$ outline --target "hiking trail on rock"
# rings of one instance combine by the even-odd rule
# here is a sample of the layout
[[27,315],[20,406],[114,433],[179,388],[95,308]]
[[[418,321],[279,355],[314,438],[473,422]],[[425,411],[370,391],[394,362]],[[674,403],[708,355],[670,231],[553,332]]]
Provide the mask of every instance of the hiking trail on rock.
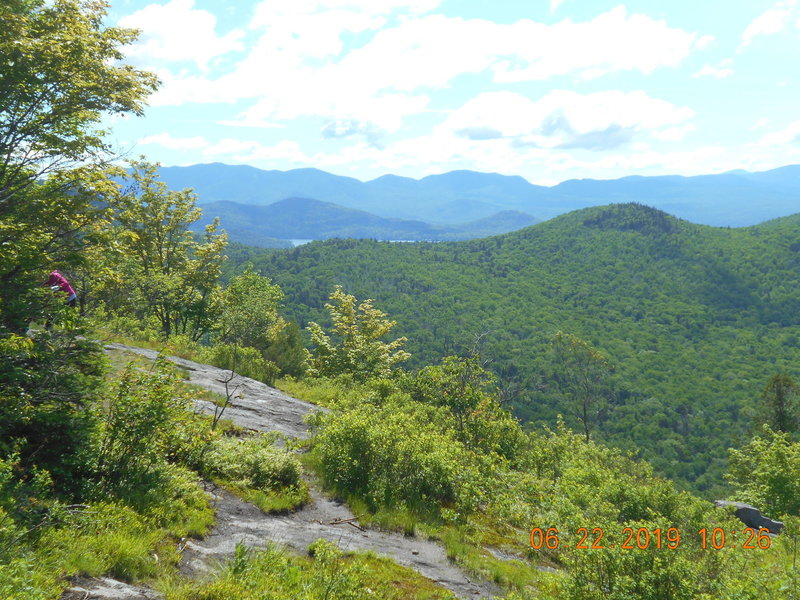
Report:
[[[462,598],[487,598],[504,593],[496,584],[468,576],[449,559],[444,548],[433,541],[362,527],[346,505],[328,498],[314,485],[310,485],[311,502],[300,510],[286,514],[268,514],[224,489],[208,483],[206,487],[216,511],[217,523],[211,532],[201,540],[187,540],[179,568],[187,576],[200,577],[211,572],[234,555],[237,542],[252,547],[262,547],[269,543],[281,544],[303,552],[318,538],[329,540],[345,551],[370,550],[389,557],[400,564],[411,568]],[[189,383],[225,395],[225,381],[229,380],[228,388],[237,387],[233,404],[226,409],[224,416],[240,427],[256,431],[277,431],[288,436],[304,439],[310,436],[303,418],[310,413],[325,409],[291,397],[259,381],[231,374],[231,371],[175,357],[166,358],[186,371]],[[115,343],[106,345],[106,349],[134,353],[155,361],[159,352]],[[196,399],[196,409],[213,415],[215,405],[209,401]],[[93,595],[88,598],[105,598]]]

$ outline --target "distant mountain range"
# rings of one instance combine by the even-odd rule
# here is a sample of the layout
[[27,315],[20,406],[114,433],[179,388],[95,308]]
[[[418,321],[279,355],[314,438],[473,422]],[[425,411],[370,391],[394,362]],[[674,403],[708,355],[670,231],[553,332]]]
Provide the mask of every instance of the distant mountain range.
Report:
[[420,221],[380,217],[363,211],[344,207],[328,202],[303,198],[288,198],[266,206],[248,205],[235,202],[221,201],[202,205],[203,217],[196,225],[199,230],[215,218],[219,217],[231,240],[249,245],[267,247],[279,246],[275,238],[292,239],[366,238],[385,240],[421,241],[465,240],[508,232],[534,224],[540,220],[517,211],[501,211],[489,217],[460,225],[433,225]]
[[721,226],[747,226],[793,213],[800,209],[800,165],[791,165],[764,172],[733,171],[721,174],[690,177],[674,176],[635,176],[612,180],[570,180],[551,187],[533,185],[521,177],[468,171],[455,171],[418,180],[388,175],[366,182],[313,169],[299,169],[287,171],[267,171],[247,166],[216,163],[183,167],[164,167],[159,171],[162,178],[172,189],[195,188],[201,205],[225,201],[258,206],[267,206],[288,198],[309,198],[367,212],[383,218],[413,220],[434,224],[457,224],[478,220],[511,210],[546,219],[577,209],[611,203],[639,202],[665,211],[694,223]]

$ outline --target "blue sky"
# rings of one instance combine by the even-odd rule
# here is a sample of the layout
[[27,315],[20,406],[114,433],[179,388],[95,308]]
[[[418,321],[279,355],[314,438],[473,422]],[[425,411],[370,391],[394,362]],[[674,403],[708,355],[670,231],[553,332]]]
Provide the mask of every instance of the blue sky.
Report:
[[228,2],[204,0],[113,0],[107,23],[141,29],[139,42],[125,48],[128,62],[157,73],[163,85],[151,98],[145,117],[112,119],[112,140],[122,152],[172,165],[220,162],[283,170],[309,166],[366,180],[388,173],[416,177],[460,169],[520,175],[534,183],[551,184],[571,178],[613,178],[628,175],[715,173],[733,169],[764,170],[800,161],[800,1],[641,0],[624,3],[601,0],[243,0]]

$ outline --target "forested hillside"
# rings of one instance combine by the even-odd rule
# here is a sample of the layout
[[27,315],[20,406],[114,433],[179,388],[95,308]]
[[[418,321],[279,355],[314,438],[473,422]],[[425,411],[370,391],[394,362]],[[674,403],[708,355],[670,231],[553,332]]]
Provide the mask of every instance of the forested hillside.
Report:
[[559,330],[578,335],[602,351],[614,367],[615,393],[610,408],[598,416],[598,435],[616,446],[642,454],[664,473],[697,490],[711,490],[720,484],[726,448],[750,430],[753,408],[769,378],[779,370],[795,374],[800,363],[800,292],[797,272],[800,265],[800,225],[796,216],[741,230],[697,226],[638,204],[585,209],[511,234],[461,243],[397,245],[367,241],[333,240],[251,259],[284,289],[290,313],[301,323],[322,318],[322,304],[335,283],[362,297],[375,298],[398,322],[398,332],[408,337],[413,364],[422,365],[482,338],[483,350],[493,370],[519,390],[514,402],[517,414],[527,421],[552,423],[557,413],[567,413],[548,383],[553,364],[550,339]]
[[535,217],[516,211],[504,211],[482,219],[457,225],[438,225],[417,221],[383,218],[363,211],[345,208],[336,204],[305,198],[288,198],[266,206],[257,206],[228,202],[218,202],[202,205],[203,215],[194,227],[198,232],[218,218],[222,227],[226,229],[231,240],[262,247],[286,247],[275,243],[276,239],[325,239],[333,237],[350,237],[386,240],[464,240],[508,232],[539,222]]

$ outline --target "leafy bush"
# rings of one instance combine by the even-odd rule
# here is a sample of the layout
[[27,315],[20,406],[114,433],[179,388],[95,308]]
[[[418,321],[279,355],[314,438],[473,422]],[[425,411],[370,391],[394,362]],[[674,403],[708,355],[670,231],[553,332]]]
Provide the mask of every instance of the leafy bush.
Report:
[[295,322],[288,322],[281,330],[274,333],[263,352],[264,359],[278,365],[281,374],[293,377],[301,377],[307,372],[307,352],[304,345],[300,328]]
[[381,341],[397,323],[385,318],[386,314],[373,306],[373,301],[369,299],[358,304],[355,297],[344,292],[340,285],[329,295],[330,303],[325,304],[333,324],[330,337],[316,322],[311,322],[308,327],[314,347],[309,370],[312,375],[330,377],[348,373],[361,383],[371,378],[389,376],[393,368],[411,356],[401,348],[407,339],[402,337],[390,342]]
[[30,472],[25,472],[21,465],[18,455],[14,454],[7,460],[0,459],[0,555],[2,555],[4,544],[2,540],[3,530],[7,533],[14,531],[17,526],[25,528],[31,527],[36,528],[46,521],[48,512],[57,502],[52,498],[53,482],[49,472],[35,468]]
[[396,565],[387,559],[381,559],[369,554],[345,554],[330,542],[320,539],[309,546],[309,556],[299,556],[283,552],[271,545],[259,550],[249,549],[241,545],[237,546],[234,556],[215,580],[189,583],[171,590],[167,596],[167,600],[246,600],[288,598],[311,600],[374,600],[451,599],[453,596],[410,570]]
[[224,369],[232,370],[240,375],[264,382],[268,385],[273,385],[280,370],[274,363],[265,359],[260,351],[251,347],[220,343],[204,351],[200,358],[215,366]]
[[299,380],[291,378],[280,379],[276,385],[282,390],[295,397],[299,398],[316,405],[330,408],[342,405],[355,406],[363,403],[363,399],[368,396],[368,386],[364,384],[356,384],[350,375],[342,375],[334,378],[320,377],[309,377]]
[[35,558],[29,554],[25,553],[12,557],[9,562],[0,564],[0,597],[9,600],[48,600],[59,595],[61,587],[52,575],[41,569]]
[[93,399],[102,373],[102,364],[98,344],[76,337],[83,331],[73,328],[56,328],[51,331],[41,331],[31,338],[12,334],[4,335],[0,328],[0,458],[8,459],[14,454],[20,476],[28,477],[36,471],[47,471],[52,478],[56,489],[63,498],[75,497],[87,475],[87,460],[94,423],[92,416],[82,407]]
[[[577,435],[562,426],[557,430],[530,434],[527,449],[523,454],[522,473],[510,473],[510,480],[491,508],[500,520],[508,520],[521,527],[556,528],[560,542],[558,548],[531,550],[535,560],[549,559],[565,566],[566,577],[562,580],[563,596],[576,600],[625,599],[681,599],[730,596],[726,595],[747,555],[701,548],[698,532],[704,527],[710,530],[718,526],[730,531],[738,528],[725,512],[714,510],[713,505],[678,490],[667,480],[656,477],[648,464],[635,461],[619,452],[585,440],[585,435]],[[625,527],[662,532],[662,547],[658,548],[654,537],[642,548],[620,549],[626,540]],[[589,547],[602,532],[601,549],[579,549],[575,547],[580,539],[579,528],[587,528]],[[681,537],[677,548],[667,547],[666,531],[675,527]]]
[[204,458],[203,472],[208,475],[220,477],[235,485],[265,489],[276,489],[299,485],[301,481],[301,467],[297,458],[287,450],[274,446],[275,437],[271,436],[259,436],[250,438],[221,438],[214,440]]
[[774,431],[765,425],[760,435],[753,438],[741,449],[729,448],[729,471],[725,477],[736,489],[737,498],[758,507],[766,514],[773,517],[784,515],[800,516],[800,442],[793,442],[789,434]]
[[95,493],[132,493],[137,488],[145,489],[157,485],[166,464],[166,452],[174,425],[184,410],[186,401],[178,393],[176,388],[177,378],[164,362],[157,362],[153,371],[143,371],[130,365],[110,385],[104,402],[95,406],[98,422],[95,444],[96,450],[94,469],[96,479],[99,486]]
[[201,352],[201,348],[200,344],[189,336],[184,334],[171,336],[167,339],[163,353],[177,356],[191,360]]
[[443,359],[441,365],[429,366],[422,369],[404,384],[414,400],[448,408],[453,416],[458,437],[466,446],[487,453],[496,453],[508,459],[514,459],[523,442],[523,433],[517,421],[501,408],[496,398],[494,377],[482,366],[479,355],[473,353],[465,357],[449,356]]
[[381,506],[410,506],[425,514],[438,512],[441,507],[453,508],[463,514],[474,511],[486,498],[491,460],[469,452],[453,433],[452,425],[443,427],[451,417],[441,409],[411,402],[389,403],[381,407],[366,405],[343,414],[328,417],[315,440],[314,453],[320,464],[324,480],[341,493],[363,496],[373,508]]

